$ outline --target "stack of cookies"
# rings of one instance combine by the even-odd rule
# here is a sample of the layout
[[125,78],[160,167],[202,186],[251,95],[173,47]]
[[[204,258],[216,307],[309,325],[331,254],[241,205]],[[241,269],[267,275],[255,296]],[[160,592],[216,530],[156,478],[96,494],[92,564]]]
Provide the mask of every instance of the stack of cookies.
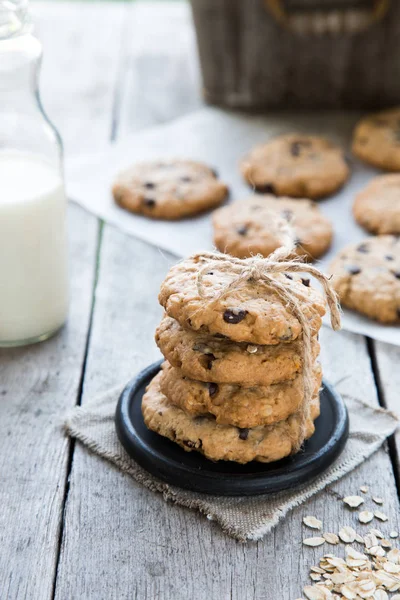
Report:
[[273,273],[272,278],[292,293],[301,309],[311,335],[312,368],[308,379],[313,389],[311,402],[305,400],[303,371],[304,359],[304,345],[303,326],[273,285],[267,286],[253,276],[243,277],[243,270],[226,255],[220,255],[220,261],[206,256],[196,255],[172,267],[161,287],[159,299],[166,312],[156,333],[156,341],[166,360],[161,370],[150,384],[143,398],[142,411],[147,427],[177,443],[188,451],[197,450],[213,461],[228,460],[244,463],[254,460],[264,462],[276,461],[298,450],[304,440],[314,433],[314,421],[319,414],[319,390],[323,376],[318,362],[319,346],[317,338],[325,308],[325,300],[310,284],[310,280],[288,273]]

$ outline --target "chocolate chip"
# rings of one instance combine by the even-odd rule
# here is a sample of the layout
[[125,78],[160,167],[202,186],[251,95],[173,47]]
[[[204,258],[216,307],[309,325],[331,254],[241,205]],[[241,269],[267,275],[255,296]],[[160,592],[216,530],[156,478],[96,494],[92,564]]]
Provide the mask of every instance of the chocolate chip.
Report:
[[248,231],[246,226],[244,225],[242,225],[236,228],[238,229],[236,230],[238,234],[243,236],[246,235],[247,231]]
[[211,370],[213,361],[217,359],[216,358],[212,353],[207,353],[205,354],[206,360],[206,368],[207,370]]
[[347,271],[352,275],[356,275],[360,273],[361,272],[361,268],[354,265],[351,265],[347,267]]
[[156,205],[156,201],[154,199],[148,198],[144,198],[143,201],[144,205],[148,207],[148,208],[152,208]]
[[217,393],[219,388],[217,384],[215,383],[208,383],[208,389],[210,397],[212,397]]
[[281,212],[282,217],[286,219],[289,223],[291,220],[293,215],[293,211],[286,209]]
[[158,415],[161,416],[163,415],[162,411],[158,411]]
[[215,333],[214,336],[215,338],[224,339],[229,339],[228,336],[225,335],[220,333]]
[[400,271],[397,271],[393,272],[394,277],[398,279],[400,279]]
[[190,440],[182,440],[182,442],[186,447],[191,448],[195,448],[196,446],[196,444]]
[[192,180],[192,178],[188,176],[183,176],[180,179],[180,181],[187,183],[185,182],[191,182]]
[[245,318],[248,313],[248,311],[247,310],[235,309],[228,309],[223,313],[223,318],[225,322],[231,324],[235,324],[239,323]]
[[279,339],[282,341],[287,341],[293,339],[293,333],[291,327],[288,327],[287,332],[287,333],[281,336],[279,336]]
[[205,274],[209,275],[213,275],[215,273],[213,272],[208,272]]
[[266,184],[264,185],[260,185],[255,188],[257,192],[262,193],[276,195],[276,191],[273,185],[271,184]]
[[361,253],[367,253],[369,252],[369,248],[367,244],[363,243],[364,244],[360,244],[357,248],[357,251]]
[[156,187],[154,183],[152,182],[145,182],[144,185],[145,188],[150,189],[154,189]]
[[296,141],[292,143],[290,147],[290,152],[292,156],[297,157],[300,155],[301,149],[301,143],[300,143]]
[[308,278],[301,278],[301,280],[304,286],[309,287],[310,287],[310,279]]
[[384,258],[389,261],[393,261],[394,260],[394,256],[392,255],[385,255],[385,257]]
[[300,238],[296,237],[294,240],[294,244],[296,247],[301,245],[301,243],[302,243]]
[[285,273],[284,272],[285,277],[290,280],[293,280],[293,276],[289,274]]
[[242,440],[247,440],[249,432],[249,429],[247,428],[239,428],[239,438]]

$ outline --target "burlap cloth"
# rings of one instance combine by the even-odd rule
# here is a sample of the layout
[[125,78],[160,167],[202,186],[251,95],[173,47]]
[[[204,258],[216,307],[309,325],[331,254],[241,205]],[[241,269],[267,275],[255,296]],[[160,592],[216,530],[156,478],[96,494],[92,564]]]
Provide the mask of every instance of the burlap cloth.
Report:
[[119,396],[125,386],[121,386],[111,390],[89,402],[82,407],[76,407],[66,421],[66,428],[69,435],[77,439],[93,452],[114,464],[119,469],[153,491],[162,493],[165,500],[199,511],[219,524],[226,533],[239,541],[257,540],[270,531],[289,511],[352,470],[381,446],[385,439],[395,431],[398,421],[394,414],[383,409],[370,406],[357,399],[345,397],[350,419],[350,435],[344,451],[332,466],[318,478],[305,487],[292,491],[284,492],[274,495],[265,495],[250,497],[219,497],[187,491],[164,483],[151,475],[137,464],[126,452],[118,440],[114,424],[114,413]]

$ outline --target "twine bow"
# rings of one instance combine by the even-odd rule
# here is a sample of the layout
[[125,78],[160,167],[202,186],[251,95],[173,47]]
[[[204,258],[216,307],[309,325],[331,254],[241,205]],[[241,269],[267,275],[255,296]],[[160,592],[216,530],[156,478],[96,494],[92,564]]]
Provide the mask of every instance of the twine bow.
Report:
[[[315,312],[312,301],[306,293],[302,294],[299,287],[294,285],[290,278],[276,278],[276,274],[306,273],[313,277],[321,284],[329,309],[332,328],[337,331],[341,328],[340,309],[336,293],[331,285],[329,278],[312,265],[304,262],[304,257],[294,257],[294,246],[292,242],[280,247],[266,258],[259,255],[245,259],[241,259],[217,252],[207,252],[194,255],[192,259],[205,259],[209,261],[199,271],[197,275],[197,288],[199,296],[210,305],[217,303],[232,292],[247,284],[249,279],[261,283],[265,288],[279,296],[292,314],[296,317],[302,327],[303,351],[303,380],[304,396],[303,405],[299,413],[301,417],[300,436],[298,441],[294,440],[294,451],[298,451],[305,438],[306,427],[310,417],[310,407],[314,394],[315,383],[312,344],[313,331],[306,313],[305,307]],[[209,296],[205,293],[204,282],[204,275],[214,267],[227,273],[234,273],[235,277],[227,286],[216,294]]]

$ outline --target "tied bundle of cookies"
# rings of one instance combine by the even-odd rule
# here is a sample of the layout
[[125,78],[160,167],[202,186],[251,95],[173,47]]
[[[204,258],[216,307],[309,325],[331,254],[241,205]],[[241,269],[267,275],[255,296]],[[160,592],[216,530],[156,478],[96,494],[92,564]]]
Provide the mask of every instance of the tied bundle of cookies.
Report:
[[[179,263],[171,269],[161,287],[159,299],[166,312],[156,333],[156,341],[166,360],[161,370],[149,385],[142,402],[142,411],[147,427],[177,443],[188,451],[196,450],[212,460],[227,460],[245,463],[254,460],[264,462],[276,461],[298,451],[302,443],[314,433],[314,421],[319,415],[319,390],[323,376],[318,360],[319,348],[318,335],[327,300],[331,311],[332,326],[337,329],[341,326],[336,297],[327,279],[314,267],[293,258],[293,246],[280,248],[268,258],[238,259],[224,254],[210,253],[196,255]],[[316,277],[322,285],[326,298],[310,285],[310,277],[304,277],[305,272]]]

